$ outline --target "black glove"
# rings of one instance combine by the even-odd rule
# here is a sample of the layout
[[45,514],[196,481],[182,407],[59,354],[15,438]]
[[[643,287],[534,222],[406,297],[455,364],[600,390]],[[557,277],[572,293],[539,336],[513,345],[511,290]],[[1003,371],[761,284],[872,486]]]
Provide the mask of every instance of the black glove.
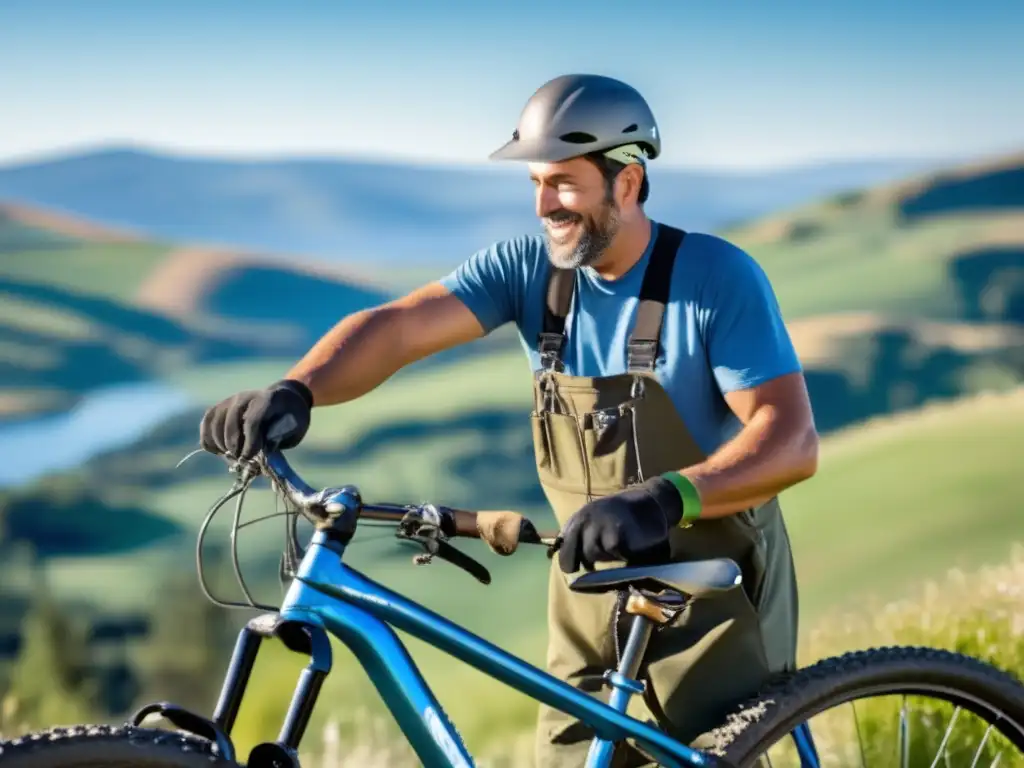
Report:
[[582,567],[592,571],[596,561],[618,560],[631,565],[665,562],[669,554],[669,532],[682,519],[682,499],[675,485],[664,477],[656,476],[638,486],[593,501],[585,505],[569,518],[562,532],[562,542],[558,552],[560,568],[564,573],[574,573]]
[[[245,461],[251,460],[265,447],[288,449],[297,446],[308,431],[313,403],[312,393],[303,383],[292,380],[282,380],[264,389],[243,391],[221,401],[206,411],[200,424],[200,442],[203,449],[211,453]],[[267,434],[269,429],[283,417],[291,426],[274,435],[276,442],[271,446],[267,446]]]

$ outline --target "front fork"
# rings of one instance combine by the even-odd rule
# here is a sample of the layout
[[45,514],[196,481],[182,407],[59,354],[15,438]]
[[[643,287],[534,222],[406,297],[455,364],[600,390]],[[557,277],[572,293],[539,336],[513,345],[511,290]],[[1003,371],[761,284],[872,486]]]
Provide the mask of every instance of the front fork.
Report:
[[290,650],[310,657],[309,663],[301,673],[277,740],[257,745],[250,754],[247,764],[250,768],[299,768],[298,747],[307,727],[322,685],[332,666],[332,652],[327,632],[319,626],[281,619],[278,614],[266,614],[251,619],[239,633],[225,680],[214,711],[213,722],[228,738],[235,723],[258,652],[264,639],[276,637]]

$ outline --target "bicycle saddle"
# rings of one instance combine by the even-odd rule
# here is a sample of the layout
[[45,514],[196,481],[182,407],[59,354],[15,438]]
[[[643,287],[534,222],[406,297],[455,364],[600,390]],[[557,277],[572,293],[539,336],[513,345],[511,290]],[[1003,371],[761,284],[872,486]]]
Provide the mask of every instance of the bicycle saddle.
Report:
[[569,586],[573,591],[584,593],[599,593],[629,587],[654,591],[669,589],[694,597],[730,590],[740,585],[742,579],[740,567],[731,559],[720,558],[697,561],[673,563],[649,566],[635,566],[612,568],[585,573],[574,580]]

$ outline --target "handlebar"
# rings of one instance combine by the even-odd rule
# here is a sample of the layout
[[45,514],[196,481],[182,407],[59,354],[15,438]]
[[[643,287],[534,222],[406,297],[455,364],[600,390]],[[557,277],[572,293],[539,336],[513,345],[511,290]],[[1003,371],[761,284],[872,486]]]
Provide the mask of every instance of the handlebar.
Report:
[[557,549],[561,541],[557,533],[541,533],[527,517],[512,511],[475,512],[430,504],[410,505],[380,503],[364,504],[358,489],[351,485],[317,490],[304,481],[278,450],[263,453],[259,468],[302,515],[319,526],[347,515],[351,517],[353,531],[357,520],[364,519],[395,523],[397,537],[420,544],[427,552],[415,561],[424,564],[436,555],[469,571],[484,583],[489,583],[490,577],[485,568],[474,560],[447,544],[447,539],[456,537],[483,539],[492,550],[501,555],[511,555],[521,543],[547,545],[549,558]]

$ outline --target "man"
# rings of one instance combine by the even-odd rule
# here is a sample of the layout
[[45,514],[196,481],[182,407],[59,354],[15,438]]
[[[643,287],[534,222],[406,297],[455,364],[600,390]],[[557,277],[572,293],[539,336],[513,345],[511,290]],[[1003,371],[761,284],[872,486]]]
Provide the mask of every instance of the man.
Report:
[[[788,540],[776,494],[815,473],[818,441],[802,373],[768,280],[747,253],[715,236],[684,232],[649,219],[642,209],[650,188],[645,164],[660,154],[661,140],[652,112],[638,92],[622,82],[593,75],[570,75],[547,82],[528,101],[512,139],[491,158],[527,161],[544,234],[498,242],[472,256],[447,277],[379,307],[345,317],[277,384],[231,397],[207,411],[200,429],[206,450],[248,459],[261,449],[268,425],[288,413],[298,424],[280,445],[286,449],[299,443],[309,426],[311,408],[353,401],[414,360],[483,336],[507,322],[516,322],[535,372],[535,408],[530,415],[539,479],[562,527],[563,543],[550,573],[548,670],[582,689],[606,697],[600,674],[615,663],[621,629],[614,595],[580,595],[567,589],[571,575],[600,563],[733,557],[744,571],[744,588],[723,597],[697,599],[671,624],[653,634],[642,673],[648,685],[648,706],[673,736],[690,741],[722,721],[730,707],[756,691],[770,674],[795,665],[797,594]],[[538,765],[583,765],[591,733],[569,717],[544,707],[541,712],[537,743]],[[646,761],[630,747],[618,752],[619,765]]]

